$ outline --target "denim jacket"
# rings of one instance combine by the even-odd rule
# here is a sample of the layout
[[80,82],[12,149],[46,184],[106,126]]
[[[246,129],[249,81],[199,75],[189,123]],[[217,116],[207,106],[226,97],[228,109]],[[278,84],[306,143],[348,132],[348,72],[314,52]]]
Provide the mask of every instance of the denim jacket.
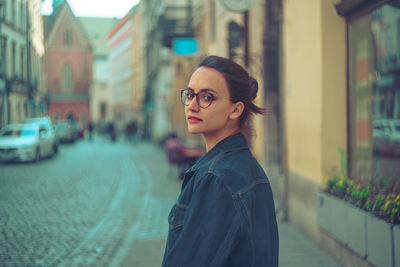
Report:
[[185,174],[180,196],[169,214],[169,233],[162,266],[167,267],[210,267],[214,266],[241,267],[273,267],[278,266],[278,231],[275,213],[273,197],[268,179],[263,170],[251,153],[245,138],[242,134],[236,134],[223,140],[198,160]]

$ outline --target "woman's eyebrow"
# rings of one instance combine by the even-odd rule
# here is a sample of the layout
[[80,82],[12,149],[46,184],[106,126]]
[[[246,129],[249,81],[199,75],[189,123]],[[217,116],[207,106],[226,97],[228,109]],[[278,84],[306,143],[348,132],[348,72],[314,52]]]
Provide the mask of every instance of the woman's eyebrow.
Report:
[[[219,93],[213,89],[209,88],[203,88],[205,89],[200,89],[199,92],[206,91],[210,91],[216,94]],[[194,92],[195,92],[195,90],[189,87],[187,88],[191,90]]]

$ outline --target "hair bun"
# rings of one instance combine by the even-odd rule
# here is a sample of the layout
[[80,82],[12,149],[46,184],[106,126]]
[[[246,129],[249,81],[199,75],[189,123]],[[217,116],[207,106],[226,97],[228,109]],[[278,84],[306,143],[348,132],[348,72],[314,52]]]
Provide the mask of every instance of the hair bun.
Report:
[[250,95],[253,101],[256,97],[258,92],[258,83],[256,79],[250,76],[249,77],[249,85]]

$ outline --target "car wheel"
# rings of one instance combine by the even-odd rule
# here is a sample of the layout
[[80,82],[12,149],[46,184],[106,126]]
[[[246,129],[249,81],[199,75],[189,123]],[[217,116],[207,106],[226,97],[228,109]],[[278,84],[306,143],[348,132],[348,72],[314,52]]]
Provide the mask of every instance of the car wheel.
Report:
[[58,146],[55,142],[55,144],[53,144],[53,150],[52,155],[56,155],[58,152]]
[[35,152],[35,154],[34,161],[37,162],[40,160],[40,148],[38,147]]

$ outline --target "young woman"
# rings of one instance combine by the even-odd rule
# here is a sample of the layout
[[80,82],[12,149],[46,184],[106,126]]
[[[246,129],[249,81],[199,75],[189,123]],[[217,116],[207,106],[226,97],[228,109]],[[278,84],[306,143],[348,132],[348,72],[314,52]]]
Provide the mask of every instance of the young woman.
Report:
[[215,56],[207,56],[200,64],[190,79],[188,88],[181,91],[182,102],[185,106],[185,113],[189,132],[193,134],[201,134],[205,142],[207,151],[185,174],[180,195],[169,216],[169,233],[163,261],[163,267],[209,267],[213,266],[242,267],[278,266],[278,232],[273,197],[269,182],[263,170],[251,153],[243,132],[249,118],[252,114],[264,113],[264,110],[253,103],[258,91],[257,81],[253,78],[238,64],[228,59]]

